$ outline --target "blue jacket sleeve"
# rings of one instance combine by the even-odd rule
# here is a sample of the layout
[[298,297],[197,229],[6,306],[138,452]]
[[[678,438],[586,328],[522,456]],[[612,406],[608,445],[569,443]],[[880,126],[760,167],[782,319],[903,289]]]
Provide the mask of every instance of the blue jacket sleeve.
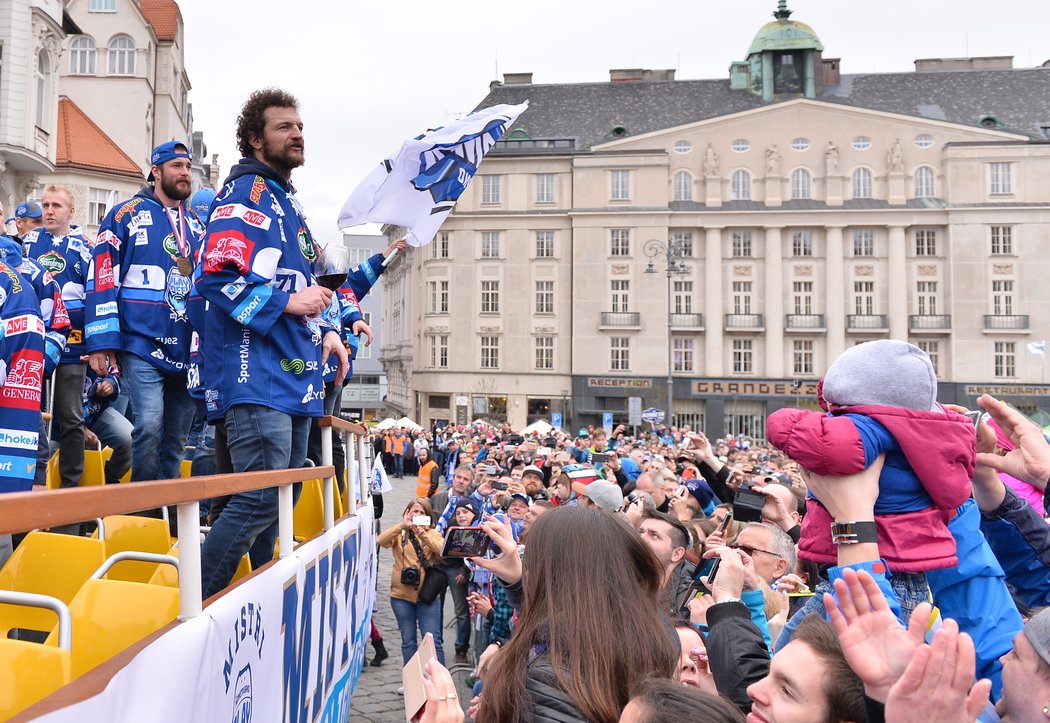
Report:
[[1007,583],[1013,588],[1018,600],[1031,607],[1039,607],[1050,605],[1050,528],[1034,509],[1007,487],[1006,496],[1002,504],[994,511],[982,515],[980,526],[993,552],[1004,570]]
[[848,418],[852,420],[860,436],[863,445],[865,456],[864,464],[865,468],[869,467],[880,454],[891,451],[897,447],[895,440],[884,426],[871,418],[860,414],[845,414]]
[[92,258],[85,287],[85,345],[88,352],[122,349],[118,298],[122,277],[122,254],[130,240],[126,225],[116,220],[118,216],[131,216],[127,204],[112,208],[101,224],[92,253]]
[[761,589],[742,592],[741,598],[744,603],[749,609],[752,621],[761,633],[768,651],[772,649],[771,639],[768,627],[768,621],[765,612],[765,600]]
[[377,253],[350,271],[346,282],[359,300],[365,297],[385,269],[383,265],[384,258],[382,253]]

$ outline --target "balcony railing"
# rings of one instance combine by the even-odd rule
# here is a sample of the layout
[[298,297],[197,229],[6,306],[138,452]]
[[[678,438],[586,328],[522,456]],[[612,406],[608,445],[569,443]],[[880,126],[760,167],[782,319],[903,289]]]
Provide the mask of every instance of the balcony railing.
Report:
[[670,316],[670,322],[672,326],[682,328],[703,329],[704,325],[703,314],[699,313],[672,313]]
[[909,318],[909,329],[912,331],[949,331],[951,328],[951,315],[911,315]]
[[858,315],[847,315],[847,330],[869,331],[874,330],[888,330],[887,315],[863,314]]
[[1029,330],[1029,315],[984,315],[984,328],[987,330]]
[[636,327],[640,326],[640,312],[601,312],[601,326],[606,327]]
[[764,327],[762,314],[725,314],[725,329],[754,330],[761,329]]
[[822,314],[789,314],[785,316],[785,328],[789,330],[819,330],[825,328],[825,316]]

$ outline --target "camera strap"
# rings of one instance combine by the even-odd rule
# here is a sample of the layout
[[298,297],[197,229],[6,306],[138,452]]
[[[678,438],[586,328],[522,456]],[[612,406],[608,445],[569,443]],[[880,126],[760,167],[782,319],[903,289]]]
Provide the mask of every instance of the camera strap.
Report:
[[414,548],[420,563],[424,570],[428,572],[432,566],[427,559],[423,552],[420,544],[414,533],[410,530],[406,530],[408,534],[408,537]]

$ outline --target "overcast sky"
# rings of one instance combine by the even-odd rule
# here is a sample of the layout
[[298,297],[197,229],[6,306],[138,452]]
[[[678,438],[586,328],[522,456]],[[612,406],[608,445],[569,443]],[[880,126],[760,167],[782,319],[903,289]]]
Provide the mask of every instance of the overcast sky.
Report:
[[[648,3],[620,0],[540,0],[506,3],[459,0],[429,4],[414,0],[251,0],[179,0],[185,22],[186,64],[191,82],[195,129],[203,132],[210,153],[218,153],[222,178],[239,157],[234,139],[235,120],[241,104],[252,90],[271,85],[282,87],[300,98],[308,163],[293,175],[314,233],[323,238],[336,234],[337,211],[358,182],[403,140],[473,109],[486,96],[490,82],[508,72],[534,72],[534,83],[603,82],[610,68],[676,68],[678,79],[728,78],[729,63],[744,59],[752,38],[776,7],[776,0],[658,0]],[[1050,3],[1045,0],[886,0],[791,0],[792,19],[810,24],[824,43],[824,57],[840,57],[842,74],[910,71],[916,58],[1013,55],[1015,67],[1032,67],[1050,59]]]

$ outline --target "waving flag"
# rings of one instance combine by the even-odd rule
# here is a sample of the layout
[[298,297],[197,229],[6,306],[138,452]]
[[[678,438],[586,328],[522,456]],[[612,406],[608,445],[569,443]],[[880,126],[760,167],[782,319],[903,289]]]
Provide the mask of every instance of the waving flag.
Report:
[[1027,350],[1031,353],[1039,355],[1045,359],[1046,349],[1046,340],[1040,340],[1038,341],[1034,341],[1027,344]]
[[449,125],[428,131],[420,136],[405,141],[397,153],[381,162],[352,193],[340,212],[338,223],[340,229],[368,222],[398,225],[409,229],[408,244],[421,247],[431,241],[476,172],[484,156],[528,106],[526,102],[518,105],[498,105],[476,111]]

